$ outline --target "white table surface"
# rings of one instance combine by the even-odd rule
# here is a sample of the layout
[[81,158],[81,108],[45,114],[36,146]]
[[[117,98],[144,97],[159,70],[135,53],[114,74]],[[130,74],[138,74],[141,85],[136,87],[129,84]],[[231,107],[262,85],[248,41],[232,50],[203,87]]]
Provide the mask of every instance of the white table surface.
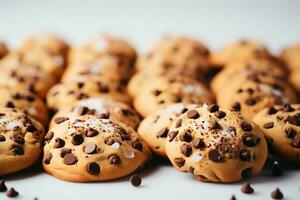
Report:
[[[8,42],[11,47],[17,47],[19,42],[27,36],[33,33],[57,33],[75,45],[83,42],[99,33],[112,33],[129,39],[140,51],[144,51],[155,41],[165,34],[187,34],[202,40],[214,50],[232,40],[249,37],[264,41],[274,53],[278,52],[281,48],[296,41],[300,41],[300,1],[274,0],[249,0],[245,1],[237,0],[233,1],[229,0],[220,1],[214,0],[201,1],[173,0],[168,1],[158,0],[144,1],[140,0],[128,1],[101,1],[75,0],[65,1],[55,0],[47,1],[35,0],[0,0],[0,38]],[[44,173],[40,169],[28,170],[24,172],[6,177],[8,187],[14,186],[20,193],[19,199],[32,199],[36,197],[43,200],[56,200],[107,199],[111,200],[124,198],[129,199],[179,199],[183,198],[204,199],[230,199],[232,193],[239,199],[253,199],[260,200],[271,199],[270,192],[277,187],[281,188],[287,200],[300,200],[300,174],[299,167],[284,166],[285,175],[281,177],[270,177],[270,167],[263,171],[261,175],[250,180],[255,190],[255,194],[247,195],[240,192],[241,183],[229,184],[222,184],[202,183],[193,179],[190,175],[178,172],[166,163],[160,162],[154,164],[140,174],[143,178],[142,186],[136,189],[128,182],[128,177],[112,182],[83,184],[64,182]],[[0,200],[7,198],[4,194],[0,192]]]

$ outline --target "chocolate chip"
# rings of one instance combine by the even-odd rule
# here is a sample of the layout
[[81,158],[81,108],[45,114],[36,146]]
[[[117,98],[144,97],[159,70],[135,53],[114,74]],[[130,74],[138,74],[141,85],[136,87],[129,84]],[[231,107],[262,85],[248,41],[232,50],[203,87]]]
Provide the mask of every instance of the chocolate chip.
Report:
[[268,114],[271,115],[275,114],[279,111],[274,108],[274,107],[270,107],[268,110]]
[[113,144],[115,142],[113,138],[111,137],[107,137],[109,138],[105,138],[104,143],[105,141],[105,144],[109,145],[109,146]]
[[102,119],[109,119],[109,114],[107,113],[100,113],[102,114],[98,114],[97,117],[97,118]]
[[252,169],[251,168],[247,168],[245,169],[241,172],[241,176],[243,179],[247,179],[251,177],[252,173]]
[[13,197],[11,198],[16,197],[20,194],[13,188],[9,188],[11,189],[7,190],[6,195],[9,197]]
[[87,170],[89,174],[93,175],[97,175],[99,174],[101,169],[100,170],[100,166],[95,162],[91,162],[87,164]]
[[81,135],[83,134],[75,134],[72,138],[72,144],[75,145],[79,145],[83,143],[84,139],[85,138]]
[[269,129],[274,127],[274,122],[267,122],[269,123],[266,123],[262,126],[266,129]]
[[241,124],[241,128],[245,131],[248,132],[252,131],[252,125],[246,122],[244,122]]
[[283,193],[281,192],[279,188],[276,188],[275,190],[271,192],[271,197],[274,199],[283,199],[284,197]]
[[180,168],[183,166],[184,166],[185,162],[186,161],[182,158],[175,158],[174,161],[176,165]]
[[89,111],[88,107],[82,106],[78,107],[78,110],[77,111],[79,115],[84,115]]
[[196,119],[200,116],[198,112],[195,110],[191,110],[187,112],[187,117],[192,119]]
[[54,147],[57,148],[61,148],[65,145],[65,141],[60,138],[56,138],[55,140]]
[[207,111],[210,111],[212,113],[217,112],[219,110],[219,106],[215,104],[211,104],[213,105],[209,105],[207,109],[209,110]]
[[205,144],[203,139],[199,138],[194,138],[192,142],[193,147],[197,149],[200,149],[205,147]]
[[7,188],[5,184],[5,181],[0,179],[0,192],[4,192],[7,191]]
[[113,154],[108,157],[110,164],[115,165],[117,165],[121,163],[121,161],[120,157],[116,154]]
[[13,102],[9,101],[8,103],[7,101],[6,107],[11,108],[15,108],[15,106]]
[[241,110],[241,106],[239,102],[234,103],[232,106],[231,106],[234,111],[240,111]]
[[137,187],[141,185],[142,180],[140,176],[134,175],[130,177],[130,181],[133,186]]
[[293,125],[296,126],[300,126],[300,117],[295,115],[293,116],[288,116],[287,121],[288,123]]
[[295,109],[289,104],[285,104],[283,108],[283,111],[286,112],[293,112]]
[[288,129],[285,129],[286,136],[291,139],[292,139],[297,135],[297,131],[295,129],[291,128],[286,128]]
[[82,82],[78,82],[77,85],[79,89],[83,87],[84,85],[84,83]]
[[260,139],[260,138],[253,136],[249,136],[251,135],[244,137],[243,142],[243,144],[247,146],[248,147],[253,147],[257,145],[258,143],[259,145]]
[[223,160],[218,150],[214,149],[212,150],[211,150],[208,154],[209,159],[214,162],[222,162]]
[[154,90],[153,93],[155,96],[159,96],[161,93],[161,91],[159,90]]
[[183,108],[181,111],[181,114],[183,114],[189,110],[187,108]]
[[6,141],[6,139],[4,135],[0,135],[0,142],[2,142]]
[[137,150],[142,152],[143,148],[143,147],[142,143],[138,142],[134,142],[132,145],[134,149],[138,149]]
[[53,156],[50,152],[49,154],[45,155],[44,159],[44,163],[48,165],[49,163],[50,165],[50,162]]
[[76,163],[77,162],[77,158],[76,157],[73,153],[69,153],[65,155],[63,159],[63,163],[67,165],[72,165]]
[[226,113],[222,111],[217,111],[216,113],[215,111],[215,116],[220,119],[224,118],[226,115]]
[[23,136],[19,135],[14,135],[12,138],[13,141],[19,144],[24,144],[25,140],[24,140]]
[[176,122],[175,127],[177,128],[181,127],[182,123],[182,119],[178,119]]
[[155,135],[158,137],[166,138],[168,134],[168,130],[169,131],[167,127],[162,129]]
[[300,148],[300,138],[297,138],[293,140],[292,143],[292,147],[296,148]]
[[254,192],[254,189],[251,187],[250,183],[245,183],[243,186],[242,184],[241,191],[246,194],[250,194]]
[[215,122],[212,122],[210,129],[213,130],[221,130],[222,128],[222,127],[217,121],[213,121]]
[[278,162],[276,161],[275,161],[272,166],[272,175],[276,177],[281,176],[283,175],[283,171],[282,170],[279,166]]
[[172,131],[168,133],[169,141],[170,142],[172,142],[177,135],[178,135],[178,131]]
[[183,144],[180,149],[181,149],[181,153],[187,157],[189,157],[192,153],[192,148],[189,146],[191,145]]
[[17,155],[23,155],[24,153],[24,151],[22,147],[17,146],[13,146],[12,148],[12,152]]
[[62,148],[61,151],[60,155],[63,159],[64,157],[64,156],[72,152],[72,149],[68,148]]
[[97,147],[97,145],[93,143],[88,143],[84,148],[84,152],[88,154],[92,154],[96,151]]
[[186,142],[191,142],[192,140],[193,139],[191,134],[186,131],[187,132],[185,132],[179,136],[180,140]]
[[98,135],[100,133],[96,130],[91,128],[90,127],[86,134],[87,137],[93,137]]
[[230,200],[236,200],[236,197],[233,195],[232,195]]
[[58,117],[54,119],[55,123],[58,124],[59,124],[69,119],[65,117]]
[[54,132],[50,131],[45,135],[44,139],[48,142],[53,138],[54,134]]
[[246,104],[251,106],[256,104],[256,100],[253,98],[248,98],[245,102]]
[[241,150],[239,156],[242,161],[251,161],[251,155],[250,151],[246,150]]

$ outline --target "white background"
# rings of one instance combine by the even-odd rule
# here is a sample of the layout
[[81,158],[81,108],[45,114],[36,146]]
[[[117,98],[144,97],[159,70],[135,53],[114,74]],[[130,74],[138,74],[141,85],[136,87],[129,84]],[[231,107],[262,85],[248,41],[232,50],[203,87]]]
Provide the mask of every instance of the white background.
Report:
[[[58,0],[44,1],[38,0],[34,1],[22,0],[0,0],[0,38],[8,42],[11,47],[15,48],[22,39],[33,33],[57,33],[73,44],[80,44],[98,33],[112,33],[129,39],[140,51],[144,51],[154,42],[166,34],[186,34],[202,40],[213,49],[217,49],[229,41],[248,37],[263,40],[275,54],[283,47],[296,41],[300,41],[300,1],[274,0],[270,1],[256,0],[249,1],[237,0],[233,1],[227,0],[222,1],[212,0],[201,1],[157,0],[146,1],[138,0],[131,1],[125,0],[98,1],[80,0],[64,1]],[[205,199],[230,199],[231,194],[236,194],[237,199],[271,199],[270,192],[277,187],[280,187],[288,200],[300,200],[300,176],[299,167],[286,166],[285,176],[278,178],[271,177],[268,168],[258,177],[251,179],[256,194],[246,195],[240,192],[241,183],[231,184],[211,184],[199,182],[193,179],[187,174],[183,174],[176,171],[166,163],[160,163],[151,167],[141,174],[143,178],[142,188],[133,188],[128,181],[128,177],[113,182],[86,184],[78,184],[61,181],[38,170],[31,172],[27,171],[20,174],[7,177],[7,185],[15,187],[20,193],[19,199],[32,199],[36,197],[43,200],[65,199],[122,199],[178,199],[182,198]],[[4,194],[0,193],[1,200],[6,198]]]

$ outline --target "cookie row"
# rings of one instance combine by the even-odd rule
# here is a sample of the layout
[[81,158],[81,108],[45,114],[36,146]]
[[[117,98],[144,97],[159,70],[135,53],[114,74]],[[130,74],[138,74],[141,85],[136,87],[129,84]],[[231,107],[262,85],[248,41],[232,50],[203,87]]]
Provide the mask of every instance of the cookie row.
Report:
[[144,55],[139,57],[137,63],[137,72],[130,81],[127,88],[128,92],[133,99],[133,104],[135,108],[141,115],[145,117],[155,111],[167,105],[175,103],[197,103],[195,104],[209,103],[213,103],[213,98],[210,92],[204,83],[200,82],[205,80],[206,75],[209,70],[209,51],[204,45],[197,41],[186,37],[175,37],[171,36],[165,38],[159,42]]

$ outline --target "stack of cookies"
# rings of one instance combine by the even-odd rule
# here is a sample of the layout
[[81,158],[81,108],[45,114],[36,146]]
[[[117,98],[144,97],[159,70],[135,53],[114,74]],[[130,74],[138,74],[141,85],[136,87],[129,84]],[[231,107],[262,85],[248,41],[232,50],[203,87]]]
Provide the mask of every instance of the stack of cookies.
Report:
[[0,175],[3,175],[21,170],[31,165],[37,161],[42,151],[42,147],[44,134],[44,130],[48,125],[48,112],[44,100],[49,88],[55,84],[59,79],[65,67],[68,45],[59,39],[50,37],[41,37],[29,38],[22,44],[20,48],[15,51],[8,52],[7,48],[1,42],[0,49],[0,57],[5,56],[0,62],[1,71],[0,78],[0,91],[2,95],[0,102],[0,153],[2,154],[0,158]]
[[[292,46],[283,51],[280,57],[273,56],[263,44],[252,40],[244,40],[232,43],[217,52],[211,52],[200,42],[191,38],[168,36],[157,43],[146,53],[138,56],[133,46],[125,40],[108,35],[104,35],[89,41],[78,47],[69,48],[66,43],[55,37],[36,37],[27,39],[17,51],[9,52],[5,45],[0,42],[0,91],[3,95],[0,101],[0,176],[12,173],[28,167],[37,161],[43,151],[42,165],[46,172],[63,180],[79,182],[93,182],[110,180],[126,176],[144,168],[151,160],[152,154],[168,159],[177,170],[190,173],[198,180],[209,182],[236,182],[256,175],[262,170],[269,152],[295,164],[300,164],[300,108],[297,90],[300,91],[300,49],[298,45]],[[221,71],[210,81],[210,71]]]

